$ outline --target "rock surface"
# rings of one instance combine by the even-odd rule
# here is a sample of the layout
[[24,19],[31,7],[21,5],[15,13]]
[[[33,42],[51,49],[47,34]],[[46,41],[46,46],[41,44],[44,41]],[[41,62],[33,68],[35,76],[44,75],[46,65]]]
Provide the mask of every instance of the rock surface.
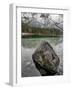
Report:
[[48,42],[44,41],[40,44],[40,45],[35,51],[32,56],[33,61],[36,67],[42,76],[56,75],[61,75],[62,74],[59,69],[60,59],[59,58],[55,52],[52,47]]

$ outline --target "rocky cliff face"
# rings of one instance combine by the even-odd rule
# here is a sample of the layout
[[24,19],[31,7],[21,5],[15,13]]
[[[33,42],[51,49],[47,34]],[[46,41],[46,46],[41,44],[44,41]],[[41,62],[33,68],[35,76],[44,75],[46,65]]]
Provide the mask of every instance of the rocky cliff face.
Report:
[[56,75],[61,75],[62,73],[60,72],[59,65],[60,67],[59,63],[60,65],[60,60],[56,53],[55,52],[52,47],[48,42],[44,41],[40,44],[40,45],[35,51],[32,56],[33,61],[36,67],[42,76]]

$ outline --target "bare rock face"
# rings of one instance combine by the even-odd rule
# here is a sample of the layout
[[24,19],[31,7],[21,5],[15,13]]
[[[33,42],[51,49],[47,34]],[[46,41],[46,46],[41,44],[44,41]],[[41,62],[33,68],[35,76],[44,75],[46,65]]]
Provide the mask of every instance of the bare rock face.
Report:
[[59,68],[58,70],[60,61],[59,59],[52,47],[48,42],[44,41],[40,44],[40,45],[35,51],[32,56],[32,58],[34,62],[36,67],[39,71],[42,76],[55,75],[59,75]]

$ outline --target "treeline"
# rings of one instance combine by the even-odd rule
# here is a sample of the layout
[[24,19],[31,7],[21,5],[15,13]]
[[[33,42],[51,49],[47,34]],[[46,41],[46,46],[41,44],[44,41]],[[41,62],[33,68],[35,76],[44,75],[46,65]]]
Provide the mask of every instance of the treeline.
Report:
[[37,35],[43,35],[46,36],[44,35],[49,36],[62,36],[63,35],[63,31],[60,30],[55,28],[44,28],[36,27],[32,27],[24,23],[21,24],[22,26],[21,25],[22,29],[22,33],[35,33]]

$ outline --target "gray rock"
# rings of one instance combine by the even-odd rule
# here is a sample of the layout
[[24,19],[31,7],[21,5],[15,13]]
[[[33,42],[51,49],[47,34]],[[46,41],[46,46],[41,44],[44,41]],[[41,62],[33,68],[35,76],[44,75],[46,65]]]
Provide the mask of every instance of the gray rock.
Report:
[[40,44],[40,45],[35,51],[32,56],[32,58],[36,67],[39,71],[42,76],[55,75],[60,75],[61,73],[59,71],[59,65],[60,61],[59,58],[55,52],[52,47],[48,42],[44,41]]

